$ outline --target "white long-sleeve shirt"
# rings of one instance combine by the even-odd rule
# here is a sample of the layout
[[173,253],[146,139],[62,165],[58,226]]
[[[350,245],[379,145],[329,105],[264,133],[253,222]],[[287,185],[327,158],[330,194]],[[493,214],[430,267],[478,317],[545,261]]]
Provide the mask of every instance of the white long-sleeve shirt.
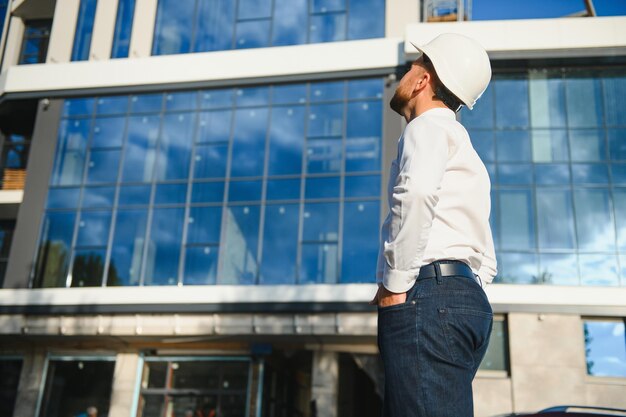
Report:
[[490,207],[490,180],[486,169],[472,145],[467,131],[456,119],[453,111],[441,107],[426,111],[408,123],[399,141],[397,157],[392,163],[388,187],[388,198],[390,211],[382,227],[377,272],[377,281],[390,291],[396,293],[406,292],[411,288],[422,266],[438,260],[459,260],[468,264],[484,283],[491,283],[497,271],[494,247],[489,223]]

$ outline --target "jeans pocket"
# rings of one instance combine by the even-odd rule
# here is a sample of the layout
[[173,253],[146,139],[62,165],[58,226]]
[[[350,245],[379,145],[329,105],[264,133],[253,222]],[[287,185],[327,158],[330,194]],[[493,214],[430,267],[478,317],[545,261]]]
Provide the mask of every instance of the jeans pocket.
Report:
[[482,359],[485,348],[488,343],[492,327],[493,315],[491,311],[485,311],[467,308],[453,307],[440,307],[438,311],[440,324],[443,332],[449,355],[449,359],[454,363],[461,366],[477,368],[480,363],[475,363],[478,356]]

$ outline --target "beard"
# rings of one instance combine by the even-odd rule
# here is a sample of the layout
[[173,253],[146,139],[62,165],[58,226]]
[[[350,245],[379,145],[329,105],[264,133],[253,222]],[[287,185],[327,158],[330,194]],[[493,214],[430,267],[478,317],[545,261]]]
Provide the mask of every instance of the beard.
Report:
[[411,95],[404,92],[400,86],[396,90],[389,104],[392,110],[399,114],[399,115],[404,116],[403,110],[408,104],[411,99]]

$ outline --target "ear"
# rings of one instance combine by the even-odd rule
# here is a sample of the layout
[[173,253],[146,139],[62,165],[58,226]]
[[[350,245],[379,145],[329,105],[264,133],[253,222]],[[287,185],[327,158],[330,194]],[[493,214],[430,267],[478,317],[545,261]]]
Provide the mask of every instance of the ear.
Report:
[[413,87],[412,97],[416,96],[428,86],[432,78],[430,73],[428,71],[424,70],[423,70],[419,76],[416,79],[414,83],[414,89]]

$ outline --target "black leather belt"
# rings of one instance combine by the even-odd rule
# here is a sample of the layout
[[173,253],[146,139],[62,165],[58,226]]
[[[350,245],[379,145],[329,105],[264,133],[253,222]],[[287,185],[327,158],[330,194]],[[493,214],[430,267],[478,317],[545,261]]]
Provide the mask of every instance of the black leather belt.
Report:
[[438,276],[444,277],[449,276],[464,276],[475,280],[475,274],[469,266],[463,262],[451,260],[449,261],[437,261],[421,267],[417,279],[421,279],[434,278]]

